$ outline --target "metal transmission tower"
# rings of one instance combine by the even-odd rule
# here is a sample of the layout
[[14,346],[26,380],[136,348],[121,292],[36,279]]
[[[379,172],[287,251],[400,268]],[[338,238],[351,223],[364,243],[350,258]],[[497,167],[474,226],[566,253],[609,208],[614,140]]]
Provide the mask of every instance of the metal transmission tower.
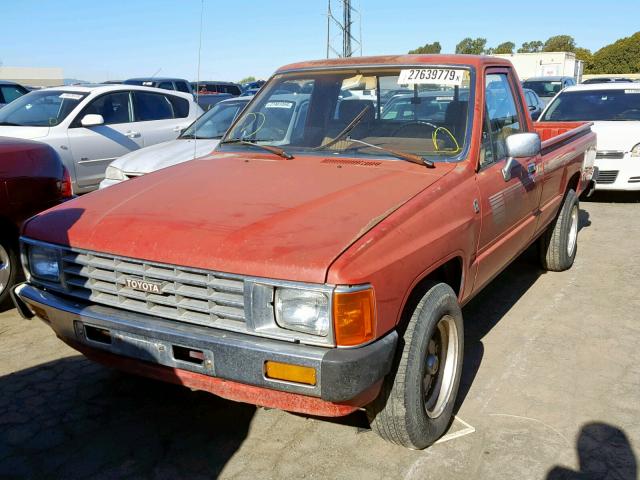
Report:
[[[350,0],[328,0],[327,25],[327,41],[326,50],[328,59],[332,55],[339,57],[350,57],[354,55],[362,55],[361,24],[361,11],[353,7]],[[338,3],[342,9],[342,21],[334,14],[334,10],[331,5]],[[357,39],[353,33],[353,26],[357,22],[359,29],[359,34]],[[341,51],[335,46],[340,39],[342,43]],[[352,20],[356,17],[356,21]]]

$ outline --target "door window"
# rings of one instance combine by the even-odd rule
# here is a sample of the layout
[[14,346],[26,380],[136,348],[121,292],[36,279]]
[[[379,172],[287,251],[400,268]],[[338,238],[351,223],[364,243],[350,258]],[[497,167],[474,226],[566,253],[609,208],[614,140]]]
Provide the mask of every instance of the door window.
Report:
[[179,82],[175,82],[176,89],[179,91],[187,93],[191,93],[190,92],[189,88],[186,82],[178,81]]
[[105,124],[114,124],[127,123],[132,122],[129,92],[115,92],[100,96],[91,102],[83,111],[79,118],[80,119],[88,114],[97,114],[102,116]]
[[173,113],[175,118],[184,118],[188,117],[189,113],[189,109],[190,107],[189,103],[186,99],[182,98],[172,95],[166,95],[173,108]]
[[136,121],[148,121],[168,119],[174,118],[173,105],[165,95],[139,91],[135,91],[135,115]]
[[491,73],[486,75],[486,125],[488,136],[490,140],[493,152],[492,161],[497,161],[506,158],[506,138],[513,134],[522,132],[523,129],[515,98],[508,77],[507,73]]
[[0,87],[0,102],[9,103],[18,98],[26,93],[18,87],[11,85],[5,85]]
[[171,81],[163,81],[158,84],[157,88],[169,90],[173,90],[174,89],[173,84]]

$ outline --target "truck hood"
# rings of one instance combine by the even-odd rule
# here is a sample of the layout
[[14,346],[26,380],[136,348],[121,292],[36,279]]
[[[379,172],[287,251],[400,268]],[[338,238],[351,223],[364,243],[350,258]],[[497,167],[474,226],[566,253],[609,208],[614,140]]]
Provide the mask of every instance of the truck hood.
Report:
[[136,150],[121,157],[110,164],[129,174],[145,174],[199,157],[206,155],[212,152],[219,142],[219,139],[200,139],[196,141],[189,139],[176,139]]
[[50,128],[48,127],[15,126],[0,125],[0,136],[5,137],[9,137],[27,139],[33,139],[42,138],[48,136]]
[[629,152],[636,144],[640,143],[640,121],[596,121],[591,129],[597,133],[597,149],[601,151],[620,151]]
[[433,169],[402,161],[353,159],[300,156],[288,161],[271,155],[217,153],[147,175],[78,198],[37,216],[26,225],[23,235],[39,240],[99,252],[163,263],[262,277],[322,283],[332,262],[355,241],[418,193],[431,185],[454,168],[453,164],[440,163]]

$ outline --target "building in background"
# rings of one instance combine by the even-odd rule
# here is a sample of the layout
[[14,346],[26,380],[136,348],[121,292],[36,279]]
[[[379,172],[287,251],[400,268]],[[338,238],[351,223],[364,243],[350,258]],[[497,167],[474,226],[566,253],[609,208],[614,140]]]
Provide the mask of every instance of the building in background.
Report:
[[7,80],[15,82],[25,86],[40,87],[58,86],[64,84],[64,80],[63,69],[55,67],[51,68],[33,67],[8,67],[0,66],[0,80]]
[[495,56],[508,59],[512,62],[521,80],[525,80],[533,77],[556,76],[566,76],[575,78],[577,83],[581,82],[584,66],[582,60],[577,60],[575,54],[570,52],[540,52],[534,53],[497,54]]

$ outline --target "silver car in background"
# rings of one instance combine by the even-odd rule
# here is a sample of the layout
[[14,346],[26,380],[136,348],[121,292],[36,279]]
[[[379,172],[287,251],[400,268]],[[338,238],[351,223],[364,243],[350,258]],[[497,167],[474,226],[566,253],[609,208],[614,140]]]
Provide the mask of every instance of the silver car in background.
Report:
[[31,92],[17,99],[0,110],[0,136],[33,139],[49,144],[56,150],[70,174],[74,193],[84,193],[96,189],[104,177],[107,166],[114,160],[132,151],[151,145],[174,139],[198,117],[203,113],[190,94],[153,88],[128,85],[92,85],[88,86],[54,87]]

